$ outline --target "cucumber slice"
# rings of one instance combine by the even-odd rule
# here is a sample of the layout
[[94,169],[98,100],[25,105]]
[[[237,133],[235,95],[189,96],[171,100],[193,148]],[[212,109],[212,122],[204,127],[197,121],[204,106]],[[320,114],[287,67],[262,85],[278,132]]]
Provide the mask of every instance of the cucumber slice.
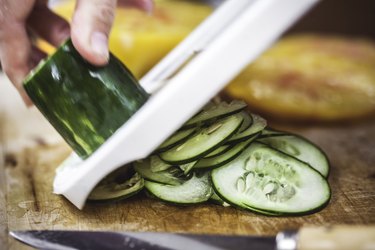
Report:
[[256,134],[260,132],[265,128],[267,124],[266,120],[259,116],[254,114],[251,114],[252,118],[252,122],[253,121],[251,126],[245,130],[234,135],[226,142],[228,143],[232,143],[241,141],[251,137],[255,134]]
[[254,135],[254,136],[249,139],[248,139],[237,144],[230,149],[224,153],[215,157],[205,158],[202,159],[197,162],[194,166],[195,169],[208,168],[215,168],[223,165],[231,161],[236,157],[253,141],[257,138],[257,135]]
[[131,73],[118,59],[111,54],[107,65],[102,67],[94,67],[81,57],[72,44],[71,40],[67,40],[52,56],[42,62],[25,78],[24,87],[32,101],[78,155],[82,158],[86,158],[98,148],[146,102],[149,95],[145,92]]
[[179,165],[195,161],[213,151],[220,146],[234,134],[239,128],[243,120],[243,116],[236,114],[217,121],[209,127],[201,129],[201,131],[188,139],[188,140],[181,144],[176,146],[171,149],[160,154],[160,158],[165,161],[171,164],[175,164]]
[[182,185],[175,186],[148,181],[145,181],[145,186],[148,191],[156,197],[162,200],[173,203],[178,204],[191,204],[204,202],[208,200],[212,196],[213,190],[210,183],[209,176],[209,172],[198,173],[200,174],[195,173],[192,178],[186,181]]
[[219,168],[213,170],[211,174],[212,182],[217,193],[231,203],[246,209],[275,213],[286,214],[296,214],[309,213],[318,209],[325,205],[329,201],[330,195],[330,189],[328,183],[321,174],[309,166],[309,165],[281,152],[271,148],[264,144],[254,142],[238,157],[233,161]]
[[288,135],[288,133],[287,132],[279,131],[269,128],[265,128],[267,129],[262,130],[262,134],[259,136],[262,138],[266,137],[270,137],[279,136]]
[[[171,166],[167,169],[162,171],[155,172],[151,171],[152,157],[146,159],[134,162],[133,165],[134,165],[134,169],[145,179],[153,181],[171,185],[179,185],[183,183],[185,178],[183,176],[183,171],[176,167]],[[152,156],[155,157],[157,156]]]
[[225,207],[231,206],[230,205],[230,204],[226,202],[217,195],[215,191],[214,191],[211,197],[210,196],[210,201],[211,201],[216,204],[221,205]]
[[241,111],[242,116],[243,114],[244,120],[238,132],[239,133],[243,132],[244,131],[249,128],[252,124],[253,123],[252,116],[248,113],[245,111]]
[[183,125],[183,128],[193,127],[199,125],[197,124],[202,124],[211,122],[214,120],[229,116],[231,115],[239,112],[247,107],[246,103],[242,101],[236,101],[236,100],[229,103],[229,104],[225,102],[221,102],[217,104],[211,104],[209,105],[203,110],[199,113],[193,117]]
[[193,168],[197,162],[198,161],[195,161],[185,164],[179,166],[182,171],[183,171],[185,175],[188,175]]
[[151,172],[155,173],[156,172],[160,172],[168,169],[173,166],[161,160],[158,156],[154,155],[153,155],[149,157],[149,164]]
[[222,146],[221,146],[216,149],[210,153],[204,156],[204,158],[216,157],[217,156],[227,151],[232,148],[232,145],[224,145]]
[[329,172],[329,163],[327,158],[323,151],[319,147],[315,145],[311,142],[301,137],[292,134],[288,134],[283,136],[279,135],[271,137],[261,138],[259,141],[298,159],[301,161],[305,162],[318,171],[325,177],[327,177]]
[[179,131],[175,133],[160,145],[156,151],[158,153],[165,151],[175,146],[176,145],[181,143],[188,138],[193,135],[196,130],[195,128],[192,128],[180,131]]
[[124,199],[133,195],[134,195],[143,189],[144,185],[144,180],[139,174],[134,172],[133,168],[128,165],[113,172],[101,181],[93,190],[90,194],[88,198],[89,201],[112,201]]

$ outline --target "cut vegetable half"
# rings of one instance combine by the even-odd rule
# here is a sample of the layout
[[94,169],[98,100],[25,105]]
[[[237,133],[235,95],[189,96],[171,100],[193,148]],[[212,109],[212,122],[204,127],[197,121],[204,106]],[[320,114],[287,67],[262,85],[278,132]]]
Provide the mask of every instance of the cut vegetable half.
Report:
[[84,159],[88,157],[122,126],[147,100],[149,96],[143,89],[128,69],[114,56],[110,53],[108,64],[102,67],[97,67],[90,64],[78,53],[69,39],[51,56],[41,62],[26,78],[23,85],[31,100],[78,155]]

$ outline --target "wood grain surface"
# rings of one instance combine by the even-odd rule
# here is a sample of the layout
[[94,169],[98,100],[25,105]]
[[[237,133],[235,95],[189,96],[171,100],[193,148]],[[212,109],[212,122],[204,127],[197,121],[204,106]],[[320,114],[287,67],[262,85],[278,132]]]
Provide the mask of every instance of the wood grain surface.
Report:
[[307,125],[296,127],[274,124],[275,127],[303,135],[322,147],[331,161],[331,169],[329,180],[332,191],[332,197],[328,206],[315,214],[295,217],[268,217],[233,208],[226,208],[209,203],[192,206],[176,206],[157,201],[142,195],[117,203],[103,204],[87,204],[81,212],[61,196],[52,194],[52,183],[56,166],[71,152],[66,145],[35,109],[26,109],[5,79],[1,76],[0,81],[0,232],[0,249],[29,249],[7,236],[9,230],[32,229],[69,229],[151,231],[238,234],[273,235],[284,229],[297,228],[306,224],[320,225],[341,224],[375,224],[375,119],[349,124],[340,124],[327,126]]

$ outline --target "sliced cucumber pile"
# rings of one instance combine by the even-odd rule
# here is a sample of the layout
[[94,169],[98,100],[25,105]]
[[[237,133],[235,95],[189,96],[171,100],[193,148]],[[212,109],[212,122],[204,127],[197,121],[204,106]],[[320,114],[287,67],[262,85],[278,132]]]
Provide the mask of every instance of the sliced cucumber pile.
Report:
[[267,122],[257,115],[248,113],[243,102],[236,101],[229,103],[217,103],[211,102],[200,112],[182,126],[183,127],[170,137],[148,158],[133,162],[133,168],[136,173],[129,181],[132,185],[127,184],[123,185],[113,182],[113,178],[102,183],[94,191],[89,199],[114,199],[121,195],[118,187],[124,187],[123,194],[127,196],[145,187],[148,193],[161,200],[175,204],[191,204],[209,201],[225,206],[233,206],[270,216],[295,215],[314,212],[327,204],[330,198],[330,189],[326,179],[329,171],[329,164],[326,156],[321,149],[306,139],[286,132],[273,130],[267,127]]

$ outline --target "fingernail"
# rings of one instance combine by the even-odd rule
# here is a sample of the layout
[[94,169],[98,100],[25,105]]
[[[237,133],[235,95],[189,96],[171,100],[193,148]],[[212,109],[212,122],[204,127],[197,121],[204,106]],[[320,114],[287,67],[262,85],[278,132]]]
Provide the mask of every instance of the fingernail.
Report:
[[91,39],[91,47],[93,51],[97,56],[101,57],[106,60],[108,60],[109,56],[108,45],[108,39],[106,35],[104,33],[100,32],[93,32]]

